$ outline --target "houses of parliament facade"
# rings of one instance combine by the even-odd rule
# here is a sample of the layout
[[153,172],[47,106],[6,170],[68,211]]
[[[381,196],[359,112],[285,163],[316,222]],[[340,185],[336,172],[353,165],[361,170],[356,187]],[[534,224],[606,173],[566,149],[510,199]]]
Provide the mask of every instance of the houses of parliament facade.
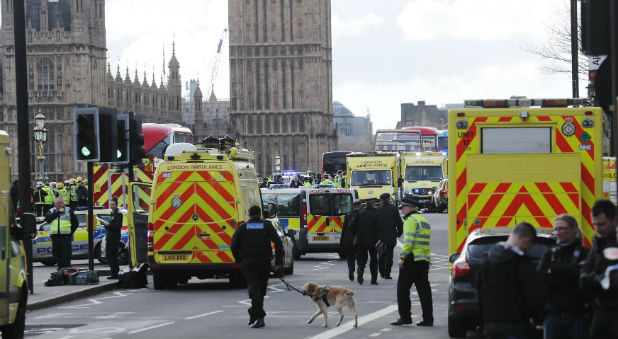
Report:
[[[25,0],[26,20],[27,71],[29,102],[29,121],[33,124],[35,115],[40,112],[45,115],[48,135],[44,148],[46,158],[44,171],[51,181],[82,175],[86,172],[85,164],[74,162],[73,145],[73,120],[72,112],[74,108],[92,105],[115,107],[120,112],[133,111],[144,116],[144,122],[164,123],[181,121],[182,88],[179,71],[180,66],[174,52],[168,63],[167,79],[147,79],[146,74],[138,77],[137,71],[121,70],[117,67],[113,75],[106,58],[105,0]],[[1,1],[2,28],[1,33],[0,101],[2,106],[0,112],[0,129],[8,132],[11,138],[12,163],[17,165],[17,123],[15,77],[15,57],[12,0]],[[40,171],[34,167],[35,157],[38,153],[35,143],[31,138],[32,173]],[[18,169],[13,165],[12,177],[16,178]]]

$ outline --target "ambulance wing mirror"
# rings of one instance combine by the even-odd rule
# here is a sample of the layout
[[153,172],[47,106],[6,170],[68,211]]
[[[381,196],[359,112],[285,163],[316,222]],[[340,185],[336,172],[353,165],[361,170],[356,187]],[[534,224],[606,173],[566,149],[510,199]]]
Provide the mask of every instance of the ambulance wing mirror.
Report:
[[398,185],[398,186],[402,186],[404,182],[404,179],[403,178],[399,178],[397,179]]
[[454,263],[460,256],[460,253],[455,253],[451,255],[450,254],[449,261],[450,263]]

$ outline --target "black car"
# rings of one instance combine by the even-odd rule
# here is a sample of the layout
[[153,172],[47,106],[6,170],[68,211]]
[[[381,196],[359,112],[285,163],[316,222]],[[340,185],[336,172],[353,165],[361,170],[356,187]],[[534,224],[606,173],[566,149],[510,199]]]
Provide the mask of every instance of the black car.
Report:
[[[513,227],[502,227],[500,228],[488,228],[475,230],[468,235],[461,253],[452,254],[449,259],[452,264],[451,277],[449,284],[448,331],[450,338],[464,338],[468,329],[473,330],[480,325],[480,315],[475,284],[475,275],[484,257],[496,243],[506,241]],[[551,229],[537,229],[537,244],[526,254],[538,262],[548,247],[554,245],[555,241],[551,236]]]

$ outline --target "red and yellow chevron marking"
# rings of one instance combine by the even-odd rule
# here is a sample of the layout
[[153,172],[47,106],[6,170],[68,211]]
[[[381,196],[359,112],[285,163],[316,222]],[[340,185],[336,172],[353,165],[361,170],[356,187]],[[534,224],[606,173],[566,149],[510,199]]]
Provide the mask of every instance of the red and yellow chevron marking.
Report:
[[111,185],[111,194],[108,198],[114,197],[118,198],[118,205],[123,207],[124,203],[128,180],[127,174],[123,173],[116,173],[108,171],[108,178],[109,176],[108,184]]
[[[307,220],[308,226],[308,232],[316,232],[320,233],[325,232],[342,232],[343,223],[345,216],[316,216],[312,214],[308,214]],[[327,226],[326,218],[330,218],[330,222]]]
[[109,186],[107,182],[108,180],[108,176],[107,174],[109,167],[107,164],[95,164],[93,168],[93,193],[93,202],[94,206],[103,206],[108,207],[108,202],[109,198],[108,189]]
[[234,259],[229,249],[232,237],[238,222],[238,214],[234,197],[234,184],[229,181],[218,181],[212,180],[221,176],[226,179],[224,175],[218,171],[204,172],[187,172],[171,172],[164,177],[161,173],[157,178],[158,182],[155,193],[156,199],[152,220],[154,220],[154,245],[155,251],[168,251],[189,250],[194,251],[190,263],[232,263]]
[[[448,141],[450,148],[454,149],[455,159],[449,170],[450,186],[455,185],[455,189],[451,189],[455,194],[454,203],[449,208],[451,231],[457,234],[449,236],[449,250],[460,252],[467,235],[477,228],[513,225],[523,220],[541,227],[551,227],[553,217],[562,213],[569,213],[579,219],[585,243],[588,247],[594,232],[589,211],[595,200],[602,197],[600,177],[602,171],[600,142],[601,136],[602,118],[596,108],[577,108],[545,109],[531,108],[529,117],[524,124],[519,116],[521,109],[479,109],[457,110],[465,113],[457,117],[454,111],[450,113],[449,127],[450,133],[454,138]],[[536,127],[541,125],[553,128],[552,153],[579,153],[581,157],[581,182],[481,182],[469,183],[467,169],[468,155],[480,153],[479,125],[514,127]],[[570,136],[563,134],[561,126],[570,121],[575,127],[575,133]],[[584,129],[581,122],[583,118],[594,119],[594,127]],[[467,120],[469,127],[465,130],[457,129],[455,125],[458,120]],[[594,111],[594,115],[583,115],[584,111]]]

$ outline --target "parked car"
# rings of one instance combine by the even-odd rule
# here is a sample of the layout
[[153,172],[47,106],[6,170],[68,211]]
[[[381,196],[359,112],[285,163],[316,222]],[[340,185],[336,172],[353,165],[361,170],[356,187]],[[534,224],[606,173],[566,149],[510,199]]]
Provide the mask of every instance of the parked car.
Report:
[[[498,242],[506,241],[513,227],[502,227],[500,228],[493,228],[477,229],[470,233],[467,238],[461,253],[452,254],[449,259],[452,264],[451,277],[449,281],[448,326],[448,333],[451,338],[464,338],[468,329],[472,330],[480,325],[481,320],[475,284],[475,275],[488,251]],[[537,229],[537,243],[527,254],[537,263],[549,246],[554,246],[555,242],[551,236],[551,229]]]
[[[293,254],[294,242],[293,238],[296,231],[288,229],[287,234],[278,218],[271,218],[273,219],[268,219],[273,225],[277,233],[281,239],[283,244],[284,254],[284,264],[283,266],[284,274],[292,275],[294,271],[294,261]],[[274,254],[275,253],[274,244],[272,244],[273,250],[273,254],[271,262],[274,266],[275,261]]]
[[439,213],[443,213],[448,207],[448,178],[446,177],[441,180],[438,188],[432,196],[432,204],[435,211]]
[[[38,226],[38,231],[36,237],[32,240],[33,246],[33,261],[37,261],[49,266],[55,265],[56,263],[53,257],[51,239],[49,232],[50,224],[46,222]],[[76,211],[75,214],[79,222],[79,226],[73,235],[72,244],[72,259],[83,259],[88,258],[88,230],[86,226],[87,211]],[[94,257],[102,264],[108,263],[104,257],[103,242],[106,232],[105,227],[95,218],[98,217],[108,222],[112,214],[110,209],[95,209],[94,212],[95,217],[94,221],[96,226],[93,233],[94,247]],[[128,263],[128,253],[126,246],[128,239],[126,211],[121,209],[120,212],[124,215],[121,233],[121,243],[119,247],[119,263],[123,265]]]

